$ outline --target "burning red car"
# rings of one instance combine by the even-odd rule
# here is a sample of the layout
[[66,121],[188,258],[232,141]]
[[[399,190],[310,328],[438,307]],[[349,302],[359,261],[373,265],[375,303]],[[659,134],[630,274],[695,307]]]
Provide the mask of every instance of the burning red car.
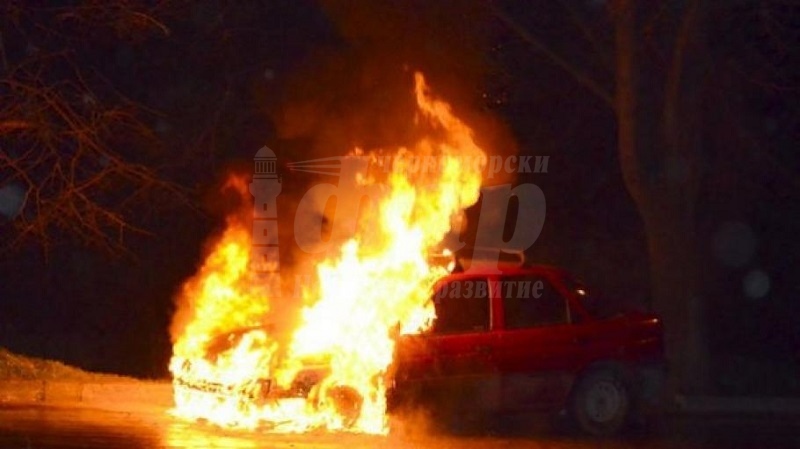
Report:
[[[606,311],[581,283],[564,270],[547,266],[505,268],[494,274],[478,272],[450,274],[437,283],[432,294],[437,317],[430,329],[422,334],[398,336],[388,396],[390,412],[409,407],[426,407],[436,415],[533,411],[567,411],[583,431],[597,435],[615,434],[632,416],[657,399],[664,366],[661,322],[657,317],[640,312],[616,313]],[[182,384],[187,387],[221,395],[240,394],[250,400],[267,401],[290,397],[309,398],[315,405],[321,401],[332,401],[338,413],[351,425],[360,414],[361,400],[354,389],[342,386],[327,390],[326,398],[320,397],[317,385],[325,379],[328,369],[317,361],[300,370],[290,388],[282,389],[266,378],[253,380],[257,391],[236,392],[221,385]],[[257,329],[245,329],[217,338],[218,346],[234,345],[242,335]]]

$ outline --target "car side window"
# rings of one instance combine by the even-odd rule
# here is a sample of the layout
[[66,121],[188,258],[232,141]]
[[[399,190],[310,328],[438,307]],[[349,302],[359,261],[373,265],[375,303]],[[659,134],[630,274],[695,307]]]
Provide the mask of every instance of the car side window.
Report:
[[436,312],[436,318],[434,322],[432,331],[436,334],[446,334],[488,331],[490,326],[490,305],[487,279],[466,279],[448,282],[438,287],[433,295]]
[[568,307],[566,301],[550,282],[542,276],[521,276],[508,278],[501,281],[501,288],[503,299],[505,329],[518,329],[569,323]]

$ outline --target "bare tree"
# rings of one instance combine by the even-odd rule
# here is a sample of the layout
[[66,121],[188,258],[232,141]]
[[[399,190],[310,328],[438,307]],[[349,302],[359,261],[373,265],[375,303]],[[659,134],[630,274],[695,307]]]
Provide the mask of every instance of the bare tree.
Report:
[[[707,114],[710,109],[731,110],[722,104],[709,105],[709,98],[732,100],[736,96],[719,90],[726,88],[721,73],[730,68],[732,61],[743,62],[748,50],[737,47],[723,58],[711,50],[709,43],[721,16],[752,11],[759,17],[773,17],[776,9],[798,11],[790,2],[760,0],[734,2],[707,0],[684,0],[673,2],[640,2],[629,0],[578,3],[565,0],[556,3],[574,27],[569,42],[583,42],[583,50],[562,48],[538,36],[535,31],[497,4],[491,5],[492,13],[533,51],[567,73],[588,92],[601,99],[615,116],[617,127],[617,152],[624,183],[643,221],[648,247],[653,308],[665,319],[668,356],[671,362],[671,392],[698,392],[708,387],[708,359],[703,312],[705,303],[701,295],[696,222],[698,197],[702,182],[703,169],[708,160]],[[763,57],[760,72],[781,72]],[[774,23],[764,28],[777,30]]]
[[5,236],[4,243],[12,246],[33,239],[46,248],[66,237],[77,238],[90,245],[116,251],[125,248],[125,235],[130,232],[143,232],[131,217],[133,204],[165,190],[179,194],[178,188],[165,180],[149,165],[143,147],[156,145],[155,136],[142,118],[145,108],[116,91],[113,85],[87,61],[100,56],[92,53],[92,39],[137,40],[169,33],[167,27],[156,18],[158,6],[120,0],[111,2],[93,1],[64,6],[22,2],[5,2],[0,13],[0,80],[0,189],[5,202],[4,213],[13,232]]

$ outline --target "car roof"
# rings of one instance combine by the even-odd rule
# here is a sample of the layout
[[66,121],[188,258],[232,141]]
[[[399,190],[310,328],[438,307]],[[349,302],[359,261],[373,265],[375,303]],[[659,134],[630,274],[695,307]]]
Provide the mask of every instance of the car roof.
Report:
[[454,280],[464,278],[468,278],[490,276],[517,276],[548,273],[560,277],[569,276],[569,272],[560,267],[545,264],[525,265],[500,263],[492,266],[484,268],[479,266],[466,271],[454,272],[443,278],[443,280]]

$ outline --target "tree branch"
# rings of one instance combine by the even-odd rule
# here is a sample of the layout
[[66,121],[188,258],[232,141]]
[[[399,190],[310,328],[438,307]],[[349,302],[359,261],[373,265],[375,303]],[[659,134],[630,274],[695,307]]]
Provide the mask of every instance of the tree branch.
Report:
[[499,19],[520,38],[528,44],[536,51],[541,53],[557,66],[571,75],[578,83],[604,101],[607,105],[613,109],[615,105],[612,95],[595,80],[584,73],[565,59],[553,51],[520,25],[497,6],[489,2],[488,5],[494,15]]
[[609,70],[613,69],[612,57],[601,45],[597,37],[581,17],[574,7],[574,2],[571,0],[559,0],[559,2],[568,13],[572,21],[581,32],[587,42],[589,42],[602,65]]
[[686,11],[683,15],[680,26],[677,32],[673,49],[670,67],[665,86],[664,112],[665,128],[669,131],[675,131],[677,124],[678,104],[681,98],[680,93],[681,83],[687,47],[691,39],[689,39],[693,29],[698,10],[698,1],[690,1]]
[[692,210],[700,186],[698,156],[697,152],[700,136],[701,108],[697,90],[702,82],[702,74],[698,72],[698,63],[687,65],[691,45],[701,45],[702,39],[696,26],[700,8],[700,0],[689,0],[676,33],[669,70],[665,84],[663,120],[665,146],[662,161],[666,170],[677,170],[684,171],[676,183],[683,192],[684,204]]
[[3,35],[2,31],[0,31],[0,61],[2,64],[4,74],[9,71],[9,63],[7,57]]
[[9,120],[0,121],[0,135],[16,131],[24,130],[32,128],[34,126],[30,121],[23,120],[7,119]]
[[636,47],[635,42],[635,15],[632,0],[614,0],[614,11],[616,54],[616,86],[615,91],[619,157],[624,181],[629,192],[636,202],[640,204],[643,192],[642,167],[640,159],[639,147],[640,143],[638,138],[639,128],[637,109],[637,82],[635,62]]
[[[159,177],[153,169],[127,160],[114,148],[121,140],[120,133],[138,139],[147,137],[147,127],[135,115],[140,109],[127,103],[104,105],[98,102],[89,82],[66,56],[38,55],[19,64],[4,78],[0,78],[0,145],[8,144],[0,153],[0,169],[11,175],[7,180],[20,186],[26,193],[20,212],[12,222],[18,233],[8,242],[12,247],[33,236],[46,250],[60,234],[69,234],[88,244],[113,252],[126,252],[124,237],[127,231],[146,234],[123,214],[129,201],[148,193],[168,192],[181,199],[182,194],[177,187]],[[47,69],[54,63],[74,69],[67,81],[50,81],[46,75]]]

